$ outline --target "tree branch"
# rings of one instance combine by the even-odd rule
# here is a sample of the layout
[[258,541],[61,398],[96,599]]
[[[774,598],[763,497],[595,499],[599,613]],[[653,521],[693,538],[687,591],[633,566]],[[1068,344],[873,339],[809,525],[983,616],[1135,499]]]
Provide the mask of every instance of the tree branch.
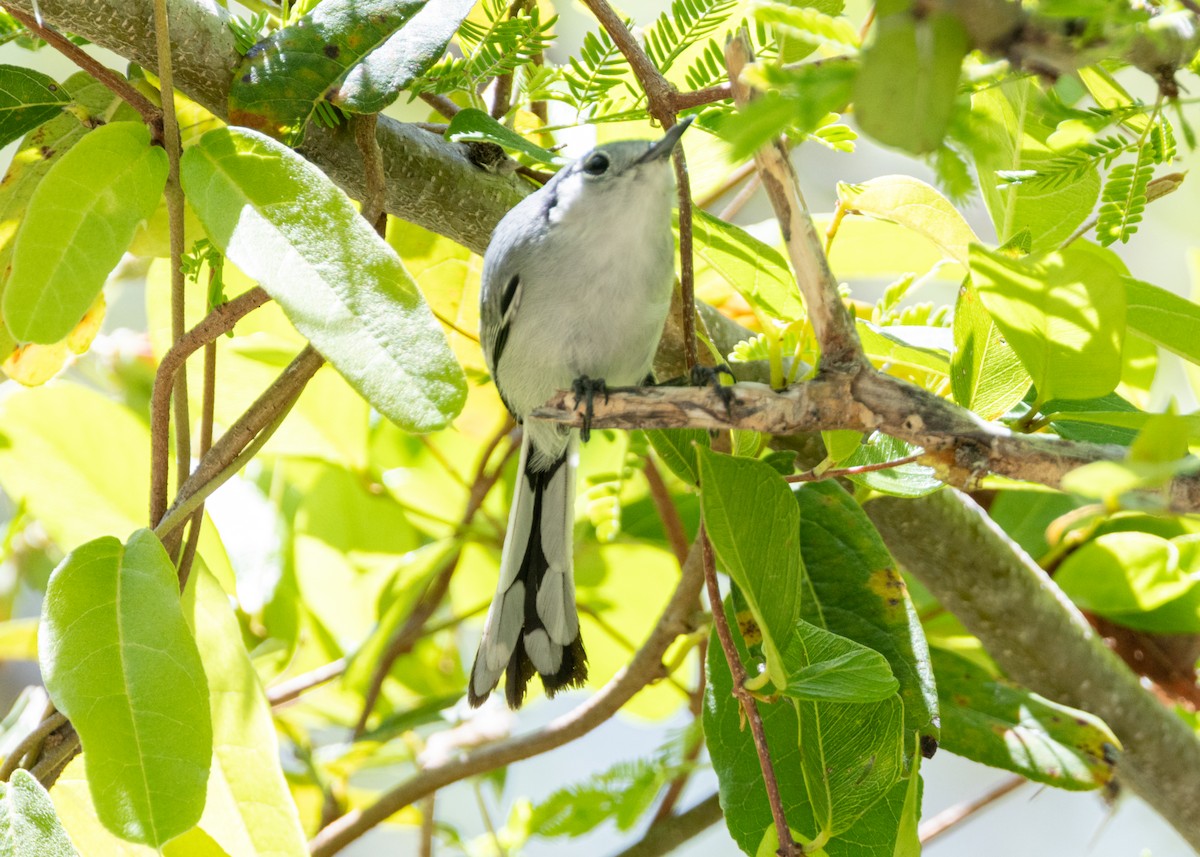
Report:
[[653,823],[641,840],[619,853],[614,857],[660,857],[671,853],[683,844],[706,830],[723,817],[718,794],[713,794],[688,810],[660,821]]
[[[825,372],[778,393],[761,384],[740,383],[724,389],[733,395],[729,408],[712,388],[614,388],[606,401],[595,400],[592,427],[628,429],[668,428],[747,429],[774,435],[794,435],[837,429],[880,431],[925,449],[921,462],[933,466],[939,479],[953,486],[974,490],[983,476],[992,474],[1059,488],[1066,473],[1089,462],[1125,460],[1126,447],[1076,442],[1039,434],[1019,435],[1000,425],[986,422],[955,404],[900,379],[863,367],[849,372]],[[1166,488],[1166,504],[1176,512],[1200,511],[1200,476],[1178,476]],[[533,413],[537,417],[579,427],[582,419],[569,392],[563,391]]]
[[1195,800],[1196,771],[1200,769],[1200,742],[1184,721],[1146,692],[1137,677],[1109,649],[1042,569],[970,499],[950,489],[916,500],[880,497],[864,506],[898,562],[920,580],[980,640],[1008,677],[1051,699],[1093,713],[1104,720],[1123,744],[1117,767],[1120,778],[1160,813],[1192,846],[1200,848],[1200,802]]
[[470,776],[546,752],[576,739],[612,717],[640,689],[664,676],[663,656],[674,639],[694,628],[695,606],[704,577],[699,543],[693,545],[676,590],[644,644],[625,667],[605,686],[569,713],[553,720],[543,729],[480,749],[466,756],[447,761],[426,769],[384,795],[375,803],[361,810],[355,810],[334,821],[318,833],[310,843],[310,853],[315,857],[329,857],[400,809],[445,786]]
[[[842,302],[819,235],[801,195],[797,178],[782,140],[775,139],[755,152],[755,160],[765,190],[777,217],[782,234],[815,336],[821,347],[821,367],[851,367],[865,365],[866,361],[853,321]],[[740,78],[744,68],[753,59],[748,37],[743,33],[726,44],[726,62],[735,102],[741,110],[754,95]]]

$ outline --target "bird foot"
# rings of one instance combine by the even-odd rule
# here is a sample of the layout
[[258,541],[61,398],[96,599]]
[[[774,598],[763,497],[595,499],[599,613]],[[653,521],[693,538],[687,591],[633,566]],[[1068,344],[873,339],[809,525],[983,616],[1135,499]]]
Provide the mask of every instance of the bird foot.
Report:
[[572,388],[575,399],[574,406],[577,410],[582,400],[584,404],[584,413],[580,433],[581,440],[586,443],[590,438],[591,425],[594,415],[594,399],[597,394],[602,395],[606,404],[608,400],[608,391],[604,379],[593,379],[583,375],[573,381]]

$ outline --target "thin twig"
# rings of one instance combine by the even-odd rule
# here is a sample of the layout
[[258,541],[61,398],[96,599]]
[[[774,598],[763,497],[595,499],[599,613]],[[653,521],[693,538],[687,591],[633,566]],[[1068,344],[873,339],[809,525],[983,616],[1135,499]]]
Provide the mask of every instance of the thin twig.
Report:
[[360,810],[352,810],[320,831],[309,844],[311,857],[329,857],[404,807],[454,782],[546,752],[576,739],[608,720],[635,694],[648,684],[663,677],[666,671],[661,658],[675,639],[693,628],[696,600],[703,582],[703,564],[698,544],[693,547],[684,566],[677,588],[641,649],[604,687],[570,712],[557,718],[541,729],[448,760],[427,768],[385,794],[375,803]]
[[801,857],[802,851],[792,838],[769,751],[765,730],[755,698],[745,686],[747,676],[736,647],[725,613],[717,582],[714,556],[710,542],[702,526],[698,540],[702,545],[705,582],[715,628],[732,676],[733,696],[737,698],[751,730],[779,843],[777,854],[781,857]]
[[924,454],[920,453],[888,461],[837,469],[830,469],[820,473],[810,472],[786,476],[785,481],[793,483],[804,483],[822,481],[834,478],[840,478],[891,469],[907,464],[920,462]]
[[[801,195],[795,173],[781,140],[776,139],[760,148],[754,157],[767,194],[775,211],[816,338],[821,348],[821,367],[848,367],[863,365],[866,360],[852,320],[842,303],[819,236]],[[753,58],[748,39],[743,32],[726,44],[726,61],[736,104],[743,109],[753,94],[741,79],[742,71]]]
[[386,237],[386,178],[383,157],[376,138],[378,114],[356,115],[353,120],[355,139],[363,158],[366,189],[361,202],[361,215],[381,237]]
[[71,724],[66,723],[46,738],[39,761],[30,768],[30,773],[48,790],[66,766],[79,752],[81,745],[78,733]]
[[[209,451],[212,445],[215,414],[216,352],[215,342],[207,342],[204,348],[204,374],[203,383],[200,445],[198,452],[201,458]],[[200,504],[193,516],[178,568],[181,591],[186,585],[197,549],[204,518],[204,504]],[[210,283],[216,272],[210,271]]]
[[695,201],[695,207],[706,210],[726,194],[751,176],[756,174],[756,168],[753,162],[747,162],[742,164],[729,173],[721,183],[712,189],[703,197]]
[[731,221],[753,197],[761,187],[761,178],[756,172],[740,191],[718,215],[719,220]]
[[[161,92],[162,142],[167,155],[169,168],[164,192],[168,217],[171,285],[170,311],[172,344],[178,342],[185,333],[185,306],[186,282],[182,264],[184,249],[184,195],[180,180],[181,139],[174,104],[174,81],[169,20],[166,0],[153,0],[158,72]],[[187,480],[191,467],[190,422],[186,366],[181,364],[173,385],[173,401],[176,445],[176,484],[181,485]],[[157,522],[153,517],[150,525]]]
[[156,372],[151,398],[151,478],[150,519],[154,524],[161,520],[167,505],[167,477],[169,404],[176,374],[189,356],[201,347],[213,341],[233,328],[239,319],[271,299],[261,287],[254,287],[236,298],[216,307],[199,323],[178,340],[164,355]]
[[423,92],[418,96],[437,112],[441,115],[448,119],[452,119],[461,109],[452,100],[445,96],[428,92]]
[[726,83],[703,89],[685,92],[672,92],[668,99],[673,109],[677,112],[732,98],[732,89],[730,84]]
[[44,718],[29,734],[22,739],[6,758],[0,769],[0,782],[7,782],[24,757],[31,753],[35,754],[42,745],[47,736],[67,723],[66,716],[55,710]]
[[643,469],[649,488],[651,498],[673,551],[680,565],[685,561],[689,550],[689,542],[681,519],[659,469],[651,457],[647,457]]
[[163,112],[124,78],[90,56],[80,47],[55,30],[40,24],[36,18],[10,4],[4,4],[10,15],[38,37],[54,48],[81,69],[89,74],[133,107],[157,138],[162,126]]
[[279,707],[296,699],[304,693],[329,681],[341,675],[346,669],[348,662],[346,658],[340,658],[336,660],[274,686],[267,691],[267,697],[271,707]]
[[942,811],[932,818],[920,824],[918,834],[921,845],[925,846],[961,822],[1029,782],[1025,777],[1015,776],[1005,780],[979,797],[961,802]]
[[177,493],[175,502],[155,527],[155,533],[164,539],[185,522],[195,509],[225,481],[237,472],[245,462],[245,454],[252,453],[262,446],[299,397],[307,383],[324,363],[324,358],[310,346],[305,347],[292,362],[227,431],[201,459],[196,469]]
[[708,829],[723,817],[718,794],[714,793],[686,811],[653,823],[641,840],[615,855],[615,857],[661,857],[672,853],[686,842]]
[[421,800],[421,816],[420,839],[419,857],[433,857],[433,838],[435,830],[435,810],[436,792]]

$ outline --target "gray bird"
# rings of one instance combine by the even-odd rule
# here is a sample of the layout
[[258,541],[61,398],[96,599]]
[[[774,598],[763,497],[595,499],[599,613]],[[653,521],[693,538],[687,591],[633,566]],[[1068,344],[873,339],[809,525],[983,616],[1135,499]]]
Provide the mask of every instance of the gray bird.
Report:
[[517,485],[501,560],[499,582],[471,673],[468,695],[471,706],[482,705],[505,673],[507,704],[519,708],[534,672],[540,675],[547,695],[583,683],[587,678],[586,656],[580,637],[573,578],[573,531],[577,432],[528,416],[559,390],[572,388],[586,397],[608,385],[629,386],[646,380],[665,323],[674,280],[674,245],[670,218],[674,192],[670,155],[691,118],[672,126],[658,141],[625,141],[600,146],[562,171],[516,206],[498,223],[484,257],[481,293],[481,339],[486,362],[506,407],[524,428]]

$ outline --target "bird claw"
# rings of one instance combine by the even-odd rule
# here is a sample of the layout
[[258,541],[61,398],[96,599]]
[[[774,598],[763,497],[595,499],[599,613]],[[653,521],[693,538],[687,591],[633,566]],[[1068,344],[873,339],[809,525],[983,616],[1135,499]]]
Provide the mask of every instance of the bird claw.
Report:
[[732,416],[732,406],[734,399],[734,393],[731,387],[722,385],[720,379],[720,375],[726,375],[736,384],[736,378],[727,364],[723,363],[712,367],[696,364],[691,371],[691,377],[692,385],[701,387],[710,386],[724,405],[727,416]]
[[580,437],[585,444],[590,438],[591,425],[594,415],[594,399],[597,393],[603,395],[604,401],[608,402],[608,390],[604,379],[593,379],[583,375],[573,381],[572,388],[575,400],[574,406],[577,410],[582,400],[584,404],[584,413],[580,430]]

